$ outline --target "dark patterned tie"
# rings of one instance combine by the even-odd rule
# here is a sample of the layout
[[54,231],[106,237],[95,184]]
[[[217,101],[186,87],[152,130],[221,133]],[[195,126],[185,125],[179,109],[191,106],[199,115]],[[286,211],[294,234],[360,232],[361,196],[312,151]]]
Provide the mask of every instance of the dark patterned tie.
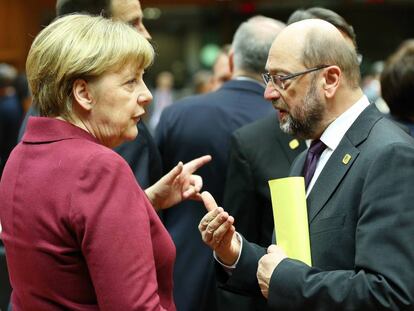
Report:
[[305,179],[305,188],[307,189],[313,176],[315,172],[316,166],[322,152],[326,149],[326,145],[321,141],[317,139],[313,141],[312,142],[308,150],[306,159],[305,164],[303,170],[303,175]]

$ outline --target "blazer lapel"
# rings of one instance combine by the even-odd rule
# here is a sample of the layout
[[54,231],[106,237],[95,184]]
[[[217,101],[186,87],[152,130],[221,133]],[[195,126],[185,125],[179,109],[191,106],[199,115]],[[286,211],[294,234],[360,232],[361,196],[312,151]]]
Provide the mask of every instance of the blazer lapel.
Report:
[[358,157],[359,151],[349,140],[345,135],[343,139],[329,159],[318,178],[307,198],[309,224],[310,224],[328,200],[348,171],[357,157]]
[[[303,140],[295,139],[291,136],[284,133],[278,127],[277,131],[281,134],[275,136],[279,144],[280,148],[281,148],[288,159],[290,163],[292,163],[299,153],[306,149],[306,145],[304,141]],[[293,142],[294,140],[294,145],[289,144]],[[294,146],[294,148],[290,147]]]
[[[329,159],[318,178],[307,198],[308,214],[308,220],[310,224],[320,211],[326,204],[332,194],[339,185],[354,162],[359,154],[358,146],[367,138],[375,123],[384,117],[374,105],[370,105],[359,116],[348,130],[338,146]],[[303,168],[304,159],[301,166]]]
[[306,150],[299,154],[292,164],[289,176],[303,176],[302,173],[303,167],[306,159],[306,155],[307,151]]

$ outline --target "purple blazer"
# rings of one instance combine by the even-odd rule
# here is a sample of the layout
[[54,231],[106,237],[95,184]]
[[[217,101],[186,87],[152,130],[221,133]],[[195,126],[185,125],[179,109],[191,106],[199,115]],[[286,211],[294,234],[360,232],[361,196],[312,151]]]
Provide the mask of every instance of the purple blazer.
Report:
[[0,219],[3,230],[1,234],[5,247],[11,283],[13,288],[12,301],[14,311],[27,310],[175,310],[172,292],[173,287],[172,276],[175,257],[175,247],[170,237],[144,193],[137,183],[129,166],[118,154],[102,145],[87,132],[66,122],[51,118],[31,117],[23,140],[13,151],[6,165],[0,184]]

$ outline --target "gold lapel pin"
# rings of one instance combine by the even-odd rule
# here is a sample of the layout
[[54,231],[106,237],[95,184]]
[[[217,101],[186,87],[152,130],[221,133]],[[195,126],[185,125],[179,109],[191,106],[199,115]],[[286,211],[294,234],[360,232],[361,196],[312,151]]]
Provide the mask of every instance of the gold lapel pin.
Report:
[[293,150],[297,148],[298,148],[299,144],[299,141],[296,139],[294,139],[289,142],[289,147]]
[[352,158],[350,154],[347,154],[343,157],[342,162],[343,164],[347,165],[351,159]]

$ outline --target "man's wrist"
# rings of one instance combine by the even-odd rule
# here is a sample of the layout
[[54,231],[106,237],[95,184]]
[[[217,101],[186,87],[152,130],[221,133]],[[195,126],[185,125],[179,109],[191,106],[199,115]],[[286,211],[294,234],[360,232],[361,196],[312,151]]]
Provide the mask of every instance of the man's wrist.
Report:
[[[213,253],[214,257],[221,265],[227,269],[235,269],[240,258],[241,253],[243,244],[242,239],[239,233],[235,231],[235,238],[236,239],[232,240],[232,245],[231,247],[232,251],[227,256],[221,255],[214,251]],[[235,244],[234,246],[233,244],[234,242]]]

